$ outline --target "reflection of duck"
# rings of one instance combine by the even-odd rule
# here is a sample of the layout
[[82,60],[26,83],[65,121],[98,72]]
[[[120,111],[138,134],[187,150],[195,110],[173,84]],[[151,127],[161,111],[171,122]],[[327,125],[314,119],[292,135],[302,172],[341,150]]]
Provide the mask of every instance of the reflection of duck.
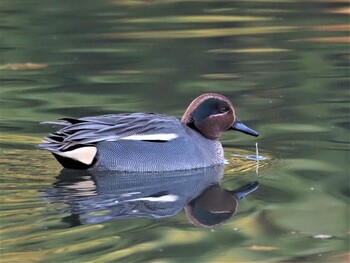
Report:
[[136,113],[130,114],[114,114],[76,119],[66,117],[63,122],[55,122],[47,123],[62,128],[45,138],[44,143],[39,145],[39,148],[52,152],[58,161],[66,168],[101,170],[136,171],[167,171],[191,169],[205,167],[224,163],[222,144],[218,141],[221,133],[230,130],[237,130],[250,135],[258,136],[257,132],[242,124],[237,117],[234,109],[229,99],[219,94],[209,93],[198,97],[189,105],[181,120],[168,116],[157,114]]
[[192,223],[199,226],[208,227],[215,227],[220,225],[225,222],[235,214],[238,208],[239,201],[246,195],[256,190],[259,184],[257,181],[246,185],[233,191],[229,191],[222,188],[217,184],[210,186],[203,191],[199,196],[192,200],[184,207],[188,218]]
[[[92,172],[64,169],[58,176],[53,188],[43,190],[43,198],[50,202],[61,202],[67,205],[72,215],[66,219],[75,224],[83,224],[98,223],[106,221],[140,217],[153,218],[164,218],[172,216],[178,213],[186,206],[186,212],[190,211],[189,219],[197,225],[209,225],[205,223],[197,223],[202,221],[198,208],[214,213],[230,205],[228,199],[222,196],[221,192],[229,194],[233,206],[237,208],[237,201],[229,192],[221,188],[218,184],[223,174],[223,165],[206,168],[183,171],[176,171],[159,173],[109,172]],[[225,202],[222,207],[221,201]],[[75,222],[70,221],[74,218]]]

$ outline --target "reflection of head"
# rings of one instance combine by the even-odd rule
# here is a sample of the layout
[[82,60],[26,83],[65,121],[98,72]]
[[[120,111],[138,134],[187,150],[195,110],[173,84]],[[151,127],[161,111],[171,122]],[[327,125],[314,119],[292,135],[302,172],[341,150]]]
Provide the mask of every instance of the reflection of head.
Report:
[[253,182],[255,183],[248,184],[234,191],[228,191],[222,188],[217,184],[211,186],[206,189],[197,197],[189,202],[184,208],[187,216],[191,223],[198,226],[205,227],[216,227],[224,223],[233,216],[236,212],[238,207],[239,201],[244,196],[256,190],[258,186],[258,182]]

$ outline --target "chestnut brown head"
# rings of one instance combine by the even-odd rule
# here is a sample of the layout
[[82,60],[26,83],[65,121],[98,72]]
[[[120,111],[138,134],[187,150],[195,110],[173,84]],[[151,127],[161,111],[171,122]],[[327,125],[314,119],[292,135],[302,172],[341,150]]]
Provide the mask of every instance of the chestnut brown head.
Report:
[[249,128],[241,123],[236,116],[235,111],[229,99],[222,95],[213,93],[206,93],[196,98],[188,107],[186,111],[181,120],[185,124],[194,129],[198,131],[204,136],[210,139],[214,140],[219,138],[222,132],[232,129],[240,131],[254,136],[258,136],[257,132]]

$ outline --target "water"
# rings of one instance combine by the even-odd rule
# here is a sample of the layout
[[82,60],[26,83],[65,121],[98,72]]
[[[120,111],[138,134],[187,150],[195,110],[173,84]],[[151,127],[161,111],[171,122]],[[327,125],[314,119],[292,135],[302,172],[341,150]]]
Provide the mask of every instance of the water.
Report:
[[[349,243],[349,89],[348,68],[349,64],[348,5],[346,1],[128,1],[5,1],[1,2],[1,51],[0,66],[1,88],[1,262],[300,262],[346,262]],[[142,217],[88,223],[79,219],[81,202],[100,197],[90,174],[68,180],[60,174],[61,168],[50,154],[36,150],[35,145],[51,130],[37,123],[69,116],[74,117],[123,112],[157,112],[180,117],[193,98],[204,92],[223,93],[231,99],[241,120],[260,133],[258,139],[230,131],[222,137],[227,161],[218,191],[233,190],[255,181],[259,181],[259,188],[241,200],[235,215],[214,229],[194,225],[181,208],[172,216],[157,219]],[[259,143],[259,154],[266,160],[250,160],[241,156],[255,156],[255,142]],[[95,211],[96,218],[104,213]],[[99,206],[99,199],[92,204]]]

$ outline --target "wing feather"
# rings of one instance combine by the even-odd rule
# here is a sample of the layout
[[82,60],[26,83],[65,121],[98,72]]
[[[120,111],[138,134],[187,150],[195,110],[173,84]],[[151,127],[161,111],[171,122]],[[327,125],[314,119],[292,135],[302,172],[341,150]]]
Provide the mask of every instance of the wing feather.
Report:
[[80,145],[82,146],[93,145],[102,141],[116,141],[126,137],[131,138],[143,138],[137,135],[174,134],[174,131],[181,128],[182,126],[181,122],[176,118],[158,114],[135,113],[131,114],[113,114],[91,117],[86,117],[77,119],[71,118],[63,118],[61,122],[42,122],[42,124],[47,124],[56,127],[60,127],[61,129],[45,137],[43,143],[39,145],[40,149],[48,150],[52,152],[67,151]]

